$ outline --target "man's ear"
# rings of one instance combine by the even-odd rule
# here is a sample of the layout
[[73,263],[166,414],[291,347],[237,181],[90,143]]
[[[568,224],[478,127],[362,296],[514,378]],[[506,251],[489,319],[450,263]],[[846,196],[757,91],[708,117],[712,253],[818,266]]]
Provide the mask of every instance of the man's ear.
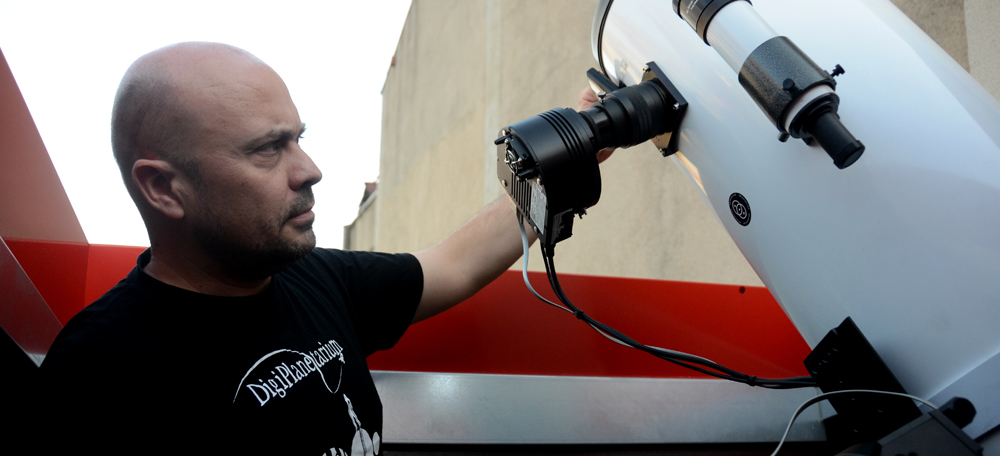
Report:
[[181,219],[184,215],[182,200],[177,193],[177,187],[179,175],[172,165],[163,160],[149,159],[139,159],[134,164],[132,170],[132,178],[139,192],[150,206],[155,210],[172,219]]

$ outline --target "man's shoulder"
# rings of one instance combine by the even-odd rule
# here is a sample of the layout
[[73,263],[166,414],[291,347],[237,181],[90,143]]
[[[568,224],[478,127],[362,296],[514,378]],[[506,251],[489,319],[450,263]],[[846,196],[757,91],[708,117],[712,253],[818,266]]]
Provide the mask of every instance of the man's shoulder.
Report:
[[168,286],[156,287],[136,268],[102,296],[73,316],[60,332],[49,350],[45,363],[50,364],[62,363],[66,359],[95,362],[99,359],[119,359],[124,356],[132,356],[163,344],[164,336],[178,332],[177,321],[183,314],[186,302],[179,302]]
[[312,252],[286,269],[285,273],[297,275],[323,273],[336,277],[348,279],[356,275],[367,275],[387,270],[405,271],[410,270],[420,270],[420,262],[410,253],[390,253],[333,249],[321,248],[315,248]]
[[333,263],[345,266],[351,266],[370,261],[390,261],[407,258],[413,258],[412,254],[404,253],[391,253],[367,251],[347,250],[317,247],[304,257],[295,263],[293,267],[298,265],[319,262]]
[[114,325],[117,320],[129,318],[132,310],[138,301],[140,294],[136,287],[131,273],[129,276],[122,280],[94,302],[90,304],[73,316],[60,333],[60,339],[65,338],[77,339],[103,333],[100,328],[107,325]]
[[120,282],[100,298],[83,309],[70,319],[53,342],[42,365],[41,372],[48,376],[74,376],[83,372],[91,372],[96,369],[106,369],[108,365],[112,365],[130,350],[142,350],[137,343],[124,341],[132,337],[127,333],[137,328],[131,322],[134,318],[134,311],[139,304],[140,298],[132,283],[126,278]]

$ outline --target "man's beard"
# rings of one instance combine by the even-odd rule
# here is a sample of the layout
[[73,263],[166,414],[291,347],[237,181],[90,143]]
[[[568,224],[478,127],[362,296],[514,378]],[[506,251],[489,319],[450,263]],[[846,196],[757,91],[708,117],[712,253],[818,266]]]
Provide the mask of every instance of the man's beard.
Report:
[[300,229],[309,231],[307,238],[301,242],[292,242],[280,236],[284,226],[288,220],[312,206],[314,198],[310,187],[301,192],[290,209],[277,220],[271,223],[265,223],[259,220],[248,220],[243,217],[226,220],[217,211],[210,209],[206,217],[198,218],[202,223],[195,225],[193,233],[202,250],[219,264],[227,276],[238,280],[253,281],[264,279],[283,270],[298,260],[309,254],[315,247],[316,241],[311,222]]

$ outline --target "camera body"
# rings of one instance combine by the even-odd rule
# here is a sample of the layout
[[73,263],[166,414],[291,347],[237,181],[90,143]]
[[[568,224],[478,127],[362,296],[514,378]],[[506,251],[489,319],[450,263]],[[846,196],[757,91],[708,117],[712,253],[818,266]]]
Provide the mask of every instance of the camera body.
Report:
[[643,82],[629,87],[618,88],[594,69],[587,73],[601,89],[600,99],[592,108],[579,112],[564,108],[551,110],[510,125],[502,129],[497,140],[497,174],[501,184],[544,245],[551,246],[571,236],[574,215],[582,215],[599,200],[601,192],[601,177],[596,155],[600,150],[632,146],[652,139],[665,156],[676,151],[672,135],[679,125],[688,104],[654,63],[645,66]]

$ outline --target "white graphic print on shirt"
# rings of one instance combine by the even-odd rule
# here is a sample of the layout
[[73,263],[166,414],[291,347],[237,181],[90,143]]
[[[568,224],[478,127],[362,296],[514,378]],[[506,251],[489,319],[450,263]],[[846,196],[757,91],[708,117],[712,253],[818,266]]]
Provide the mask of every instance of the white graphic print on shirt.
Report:
[[[331,393],[336,393],[339,389],[343,371],[342,367],[345,362],[343,350],[335,340],[330,340],[325,343],[317,342],[320,347],[307,353],[289,349],[279,349],[265,355],[250,367],[239,384],[232,403],[235,403],[241,392],[245,393],[244,387],[252,394],[262,407],[271,400],[277,398],[284,398],[297,383],[311,374],[318,373],[326,389]],[[321,367],[334,360],[339,361],[341,368],[336,385],[332,389]],[[258,378],[256,383],[248,379],[252,373],[268,360],[272,363],[271,369],[267,370],[271,375],[266,378]],[[282,354],[293,355],[290,360],[287,355]]]
[[351,452],[347,453],[343,449],[335,448],[331,448],[329,453],[324,452],[322,456],[374,456],[378,454],[380,445],[380,437],[377,432],[370,436],[362,426],[360,420],[354,412],[352,403],[348,397],[344,395],[345,400],[350,418],[356,429],[352,444]]

